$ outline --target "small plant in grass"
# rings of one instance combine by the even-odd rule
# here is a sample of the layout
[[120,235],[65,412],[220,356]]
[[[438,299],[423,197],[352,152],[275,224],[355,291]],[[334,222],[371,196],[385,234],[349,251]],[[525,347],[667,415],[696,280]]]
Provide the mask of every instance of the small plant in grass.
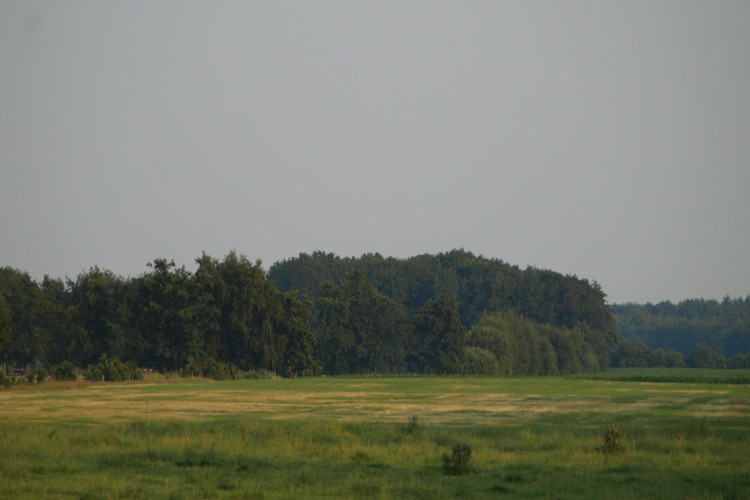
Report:
[[471,461],[472,449],[471,445],[464,443],[454,444],[451,456],[444,453],[443,458],[444,464],[443,469],[445,474],[452,475],[458,475],[467,473],[471,471]]
[[418,433],[421,429],[421,425],[417,416],[410,416],[407,421],[406,432],[410,435],[414,435]]
[[623,454],[626,450],[624,443],[624,435],[617,424],[613,424],[608,429],[605,435],[605,441],[604,445],[598,448],[598,451],[604,454],[607,458],[613,455]]

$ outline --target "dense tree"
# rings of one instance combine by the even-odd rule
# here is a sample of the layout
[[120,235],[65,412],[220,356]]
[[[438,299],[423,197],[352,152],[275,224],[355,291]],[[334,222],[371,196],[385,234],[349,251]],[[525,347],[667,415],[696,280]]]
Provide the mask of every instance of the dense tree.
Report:
[[0,293],[0,351],[1,353],[5,345],[8,341],[10,337],[10,313],[4,296]]
[[286,347],[281,365],[286,371],[287,375],[293,378],[308,371],[313,371],[315,364],[313,356],[313,350],[316,344],[316,340],[311,328],[312,310],[312,301],[307,297],[300,298],[297,292],[293,291],[283,295],[283,311],[278,328],[286,338]]
[[618,332],[626,339],[639,338],[651,349],[675,350],[687,357],[700,343],[726,356],[734,356],[738,353],[750,353],[750,297],[734,299],[726,297],[721,301],[698,299],[687,300],[676,304],[667,301],[656,304],[625,304],[612,306]]
[[398,354],[397,350],[400,343],[402,330],[401,311],[399,304],[379,292],[370,284],[363,270],[354,269],[349,272],[340,284],[329,282],[323,285],[317,311],[316,332],[318,336],[317,352],[325,370],[330,373],[339,373],[373,371],[377,372],[379,367],[387,373],[389,367],[397,363]]
[[154,368],[176,370],[189,366],[189,373],[211,373],[219,364],[234,365],[246,370],[263,369],[290,374],[387,372],[395,369],[437,373],[549,374],[601,370],[609,366],[661,366],[744,367],[750,363],[750,299],[694,300],[641,305],[629,304],[609,307],[598,283],[531,267],[524,269],[455,249],[447,253],[400,259],[368,253],[359,258],[343,258],[320,252],[277,263],[266,274],[259,263],[232,252],[220,261],[202,254],[194,274],[166,259],[155,259],[145,274],[127,280],[95,267],[66,282],[46,277],[38,284],[26,273],[8,268],[0,268],[0,296],[5,302],[8,334],[0,353],[5,361],[53,366],[69,359],[84,367],[105,356]]
[[40,286],[40,301],[38,309],[39,320],[38,343],[41,348],[37,355],[37,360],[48,366],[58,364],[69,358],[68,346],[67,319],[67,309],[69,305],[69,295],[66,290],[64,282],[59,279],[53,279],[45,275]]
[[411,327],[408,357],[420,373],[436,373],[440,374],[460,372],[463,368],[463,352],[466,345],[466,332],[460,320],[458,302],[455,297],[448,295],[442,295],[436,299],[427,301],[423,306],[416,311]]
[[[149,366],[162,369],[175,370],[185,366],[189,356],[200,356],[203,351],[203,341],[196,320],[202,314],[194,306],[191,294],[191,274],[183,267],[177,267],[174,262],[163,259],[157,259],[149,266],[154,270],[143,276],[139,281],[142,308],[139,312],[142,333],[139,337],[144,338],[149,346],[150,357]],[[110,349],[115,354],[120,354],[124,351],[123,344],[127,341],[119,335],[117,349]]]
[[31,365],[35,359],[46,356],[44,340],[45,336],[40,324],[40,316],[41,292],[38,285],[27,273],[9,268],[2,268],[0,272],[0,294],[4,295],[9,312],[10,320],[10,338],[5,346],[4,355],[6,360],[25,365]]

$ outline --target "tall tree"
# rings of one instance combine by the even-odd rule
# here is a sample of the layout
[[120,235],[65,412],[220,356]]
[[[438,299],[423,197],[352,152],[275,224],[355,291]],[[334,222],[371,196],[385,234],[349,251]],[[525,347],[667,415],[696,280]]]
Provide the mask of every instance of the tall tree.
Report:
[[40,323],[39,312],[41,300],[41,294],[38,284],[25,272],[3,267],[0,271],[0,294],[4,295],[9,312],[10,320],[10,337],[5,347],[5,356],[6,360],[28,365],[46,356]]
[[190,356],[199,355],[203,350],[203,343],[195,322],[197,314],[192,302],[191,292],[191,275],[182,267],[177,267],[174,262],[159,258],[154,260],[150,266],[153,270],[141,279],[141,291],[143,299],[143,308],[140,314],[151,354],[150,364],[155,367],[175,370],[185,366]]
[[71,295],[71,303],[67,314],[68,322],[67,327],[70,340],[69,349],[71,360],[79,366],[86,366],[98,360],[102,353],[112,356],[112,351],[119,343],[119,336],[122,331],[118,308],[120,302],[123,280],[108,270],[102,270],[95,266],[87,272],[79,274],[76,281],[67,280]]
[[441,374],[461,372],[462,367],[462,357],[463,349],[466,344],[466,332],[460,320],[458,302],[454,296],[442,295],[436,299],[430,300],[417,310],[412,323],[409,359],[414,363],[419,371],[423,373],[437,373]]
[[4,296],[0,293],[0,351],[1,353],[5,345],[8,341],[10,337],[10,312],[8,308],[7,303]]

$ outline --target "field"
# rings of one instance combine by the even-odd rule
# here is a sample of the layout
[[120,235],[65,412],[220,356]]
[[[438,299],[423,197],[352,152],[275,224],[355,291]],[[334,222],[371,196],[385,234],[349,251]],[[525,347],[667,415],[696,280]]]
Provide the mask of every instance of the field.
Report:
[[[48,383],[0,391],[0,475],[3,498],[449,498],[750,498],[750,385],[716,372],[673,372],[666,380],[661,372],[614,371],[597,379],[573,378],[335,378],[248,380],[222,382],[154,376],[135,383]],[[471,445],[471,461],[461,474],[446,474],[443,455],[450,456],[455,444]],[[619,426],[625,451],[605,454],[605,433],[612,424]]]

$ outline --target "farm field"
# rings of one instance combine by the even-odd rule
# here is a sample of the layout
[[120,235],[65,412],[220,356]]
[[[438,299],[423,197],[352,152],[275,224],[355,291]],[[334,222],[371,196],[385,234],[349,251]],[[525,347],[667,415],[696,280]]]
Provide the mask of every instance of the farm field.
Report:
[[[0,474],[5,498],[449,498],[750,498],[750,385],[715,372],[677,371],[670,382],[641,381],[649,371],[618,371],[598,379],[572,378],[466,378],[460,377],[267,379],[222,382],[154,376],[134,383],[49,383],[0,390]],[[469,467],[461,474],[445,474],[444,459],[458,443],[472,446]],[[625,451],[604,454],[605,434],[612,424],[619,426]],[[650,380],[665,376],[654,371]]]

